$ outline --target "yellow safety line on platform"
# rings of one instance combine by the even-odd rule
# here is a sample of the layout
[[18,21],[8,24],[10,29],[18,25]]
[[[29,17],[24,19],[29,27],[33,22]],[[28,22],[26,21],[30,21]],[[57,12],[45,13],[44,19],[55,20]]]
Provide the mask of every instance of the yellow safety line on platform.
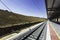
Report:
[[52,24],[50,23],[52,22],[49,22],[52,28],[56,34],[59,40],[60,40],[60,36],[59,35],[56,31]]

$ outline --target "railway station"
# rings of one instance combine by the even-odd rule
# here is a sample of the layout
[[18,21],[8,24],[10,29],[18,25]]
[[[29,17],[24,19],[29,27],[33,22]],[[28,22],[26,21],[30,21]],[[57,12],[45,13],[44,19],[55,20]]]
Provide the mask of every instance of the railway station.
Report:
[[[15,33],[2,38],[0,40],[6,39],[7,40],[60,40],[60,0],[44,0],[46,9],[47,14],[46,12],[47,16],[47,21],[42,22],[32,26],[23,30],[22,29],[20,33]],[[11,37],[11,35],[12,35],[12,36]],[[8,38],[7,39],[7,37],[8,37]]]

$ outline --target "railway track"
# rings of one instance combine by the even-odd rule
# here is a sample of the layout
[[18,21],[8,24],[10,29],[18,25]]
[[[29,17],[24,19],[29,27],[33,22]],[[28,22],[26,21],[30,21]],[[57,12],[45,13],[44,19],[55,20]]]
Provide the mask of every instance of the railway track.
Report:
[[[42,39],[43,33],[42,33],[44,30],[46,24],[43,24],[39,26],[35,31],[24,38],[22,40],[41,40]],[[41,37],[41,38],[40,38]],[[21,39],[20,40],[21,40]]]
[[46,26],[46,22],[43,23],[35,28],[31,30],[30,28],[30,31],[27,32],[22,35],[17,37],[11,40],[46,40],[46,30],[47,32]]

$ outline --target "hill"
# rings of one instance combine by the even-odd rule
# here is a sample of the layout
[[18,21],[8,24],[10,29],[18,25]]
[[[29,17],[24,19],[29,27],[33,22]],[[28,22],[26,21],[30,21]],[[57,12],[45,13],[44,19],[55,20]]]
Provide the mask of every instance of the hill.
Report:
[[34,17],[30,16],[20,15],[16,13],[10,12],[6,10],[0,10],[0,26],[11,25],[15,24],[19,24],[23,23],[21,24],[26,23],[38,22],[39,21],[40,22],[45,20],[45,18]]

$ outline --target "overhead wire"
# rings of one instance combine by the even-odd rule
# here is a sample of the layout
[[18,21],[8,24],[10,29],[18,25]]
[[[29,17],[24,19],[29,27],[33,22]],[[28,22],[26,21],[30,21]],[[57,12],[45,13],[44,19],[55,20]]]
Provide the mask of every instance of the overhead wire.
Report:
[[1,0],[0,1],[9,11],[13,11]]
[[[13,11],[1,0],[0,1],[9,11]],[[34,1],[35,0],[32,0],[33,4],[40,10],[40,9],[36,4]]]

